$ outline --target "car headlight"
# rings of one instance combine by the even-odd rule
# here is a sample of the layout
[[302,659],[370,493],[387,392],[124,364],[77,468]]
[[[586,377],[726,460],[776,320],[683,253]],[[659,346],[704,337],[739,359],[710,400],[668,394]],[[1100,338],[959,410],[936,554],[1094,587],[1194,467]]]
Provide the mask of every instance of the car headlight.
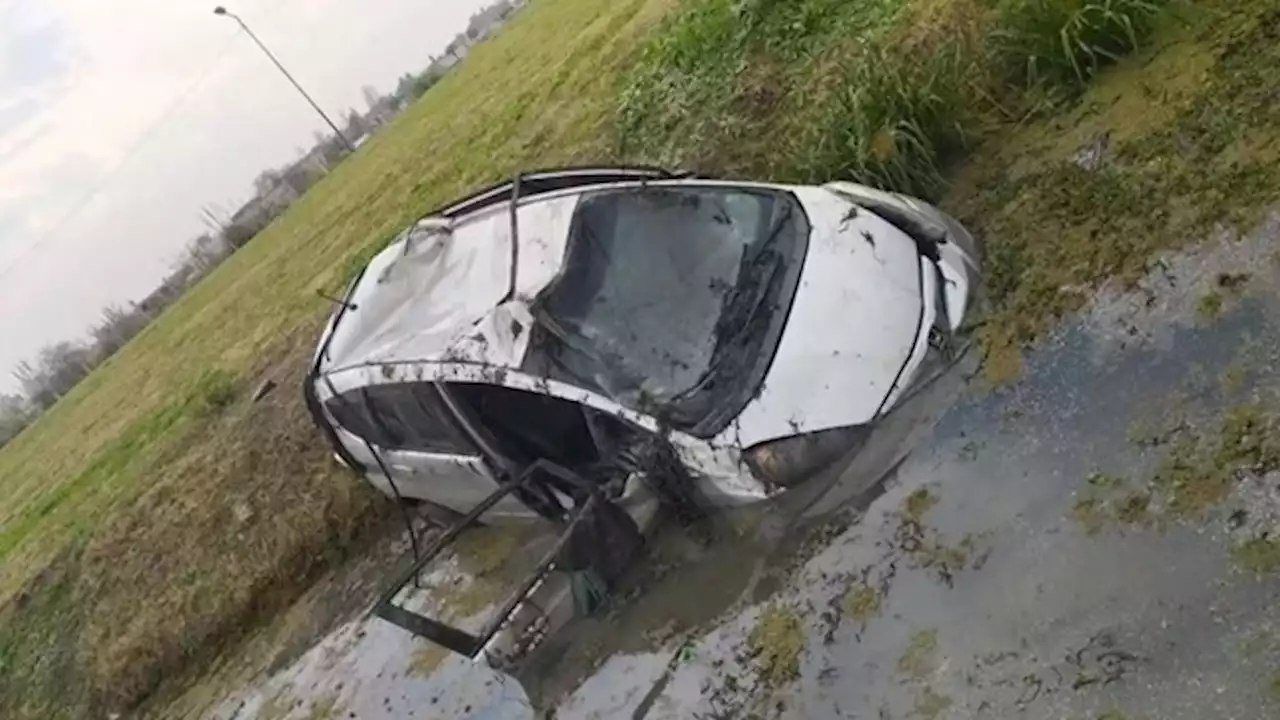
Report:
[[811,478],[863,445],[870,432],[869,426],[850,426],[819,431],[768,442],[752,447],[743,453],[743,459],[757,479],[765,483],[787,488],[796,486]]

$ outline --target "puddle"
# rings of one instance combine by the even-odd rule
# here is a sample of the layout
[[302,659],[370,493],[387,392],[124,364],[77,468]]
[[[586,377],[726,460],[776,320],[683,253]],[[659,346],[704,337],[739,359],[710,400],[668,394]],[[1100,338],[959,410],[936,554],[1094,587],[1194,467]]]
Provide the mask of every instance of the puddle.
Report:
[[[1280,532],[1280,474],[1242,475],[1221,500],[1193,516],[1170,516],[1151,478],[1178,434],[1207,434],[1225,408],[1246,400],[1277,408],[1273,366],[1280,357],[1280,267],[1270,259],[1280,235],[1280,217],[1243,240],[1224,236],[1189,254],[1168,257],[1133,291],[1103,290],[1093,304],[1029,356],[1023,381],[994,392],[970,391],[953,401],[968,368],[958,368],[828,487],[723,519],[717,543],[702,549],[676,534],[660,543],[644,595],[576,628],[547,653],[540,677],[524,679],[540,702],[556,705],[556,718],[879,718],[1072,717],[1181,718],[1277,716],[1280,640],[1272,601],[1280,587],[1280,553],[1241,555],[1242,539]],[[349,623],[264,685],[220,705],[218,718],[399,717],[535,718],[520,684],[455,657],[424,656],[424,642],[377,620]],[[1082,522],[1081,500],[1125,487],[1142,488],[1148,500],[1123,504],[1097,522]],[[1206,292],[1223,296],[1211,318],[1201,311]],[[866,480],[887,469],[889,480],[876,486]]]

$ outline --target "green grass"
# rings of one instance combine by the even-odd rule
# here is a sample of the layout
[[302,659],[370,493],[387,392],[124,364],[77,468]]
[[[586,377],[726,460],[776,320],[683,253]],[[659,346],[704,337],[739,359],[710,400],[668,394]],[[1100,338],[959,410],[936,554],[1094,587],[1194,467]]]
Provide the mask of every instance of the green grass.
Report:
[[[1138,274],[1153,253],[1188,242],[1219,220],[1247,224],[1272,193],[1280,151],[1273,120],[1276,0],[1212,2],[1185,28],[1167,28],[1139,7],[1129,24],[1085,13],[1077,3],[994,4],[981,0],[536,0],[424,96],[0,452],[0,648],[0,717],[84,717],[134,705],[207,663],[254,624],[268,621],[346,550],[358,552],[367,530],[385,519],[387,506],[333,464],[297,393],[314,338],[331,307],[315,291],[337,293],[359,265],[413,218],[463,191],[531,166],[614,160],[655,161],[732,175],[803,181],[855,178],[940,198],[988,240],[991,320],[983,330],[987,347],[1013,352],[1082,300],[1060,288]],[[1058,26],[1094,50],[1074,57],[1072,72],[1048,72],[1048,31]],[[1104,169],[1090,174],[1069,163],[1074,149],[1103,128],[1113,133]],[[1154,49],[1079,83],[1150,33]],[[269,375],[281,385],[261,403],[249,403],[245,392]],[[1058,18],[1045,26],[1025,23],[1037,7]],[[1034,87],[1008,68],[1037,66]]]
[[1001,5],[1002,28],[995,35],[995,47],[1002,68],[1012,82],[1031,87],[1046,85],[1080,90],[1100,70],[1140,47],[1155,31],[1168,0],[1008,0]]

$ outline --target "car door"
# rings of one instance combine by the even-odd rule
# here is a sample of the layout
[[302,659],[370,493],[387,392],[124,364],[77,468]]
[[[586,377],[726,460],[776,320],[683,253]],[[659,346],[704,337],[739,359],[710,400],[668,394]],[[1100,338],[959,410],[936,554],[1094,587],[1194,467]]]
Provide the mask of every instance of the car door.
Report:
[[[383,477],[383,468],[391,474],[386,483],[393,494],[432,502],[465,514],[497,489],[499,481],[489,462],[458,425],[450,409],[432,382],[384,382],[351,390],[333,397],[325,404],[340,426],[367,444],[362,454],[376,485]],[[531,516],[532,512],[515,498],[508,495],[486,515],[488,519]]]

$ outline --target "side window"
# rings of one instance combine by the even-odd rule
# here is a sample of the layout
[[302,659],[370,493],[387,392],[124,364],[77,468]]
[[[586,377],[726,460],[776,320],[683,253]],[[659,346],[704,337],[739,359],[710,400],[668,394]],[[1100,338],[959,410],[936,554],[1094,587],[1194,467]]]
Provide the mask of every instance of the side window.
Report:
[[384,449],[457,454],[474,454],[473,450],[456,435],[448,419],[448,415],[433,386],[428,383],[395,383],[370,386],[345,392],[327,401],[325,406],[342,428]]

